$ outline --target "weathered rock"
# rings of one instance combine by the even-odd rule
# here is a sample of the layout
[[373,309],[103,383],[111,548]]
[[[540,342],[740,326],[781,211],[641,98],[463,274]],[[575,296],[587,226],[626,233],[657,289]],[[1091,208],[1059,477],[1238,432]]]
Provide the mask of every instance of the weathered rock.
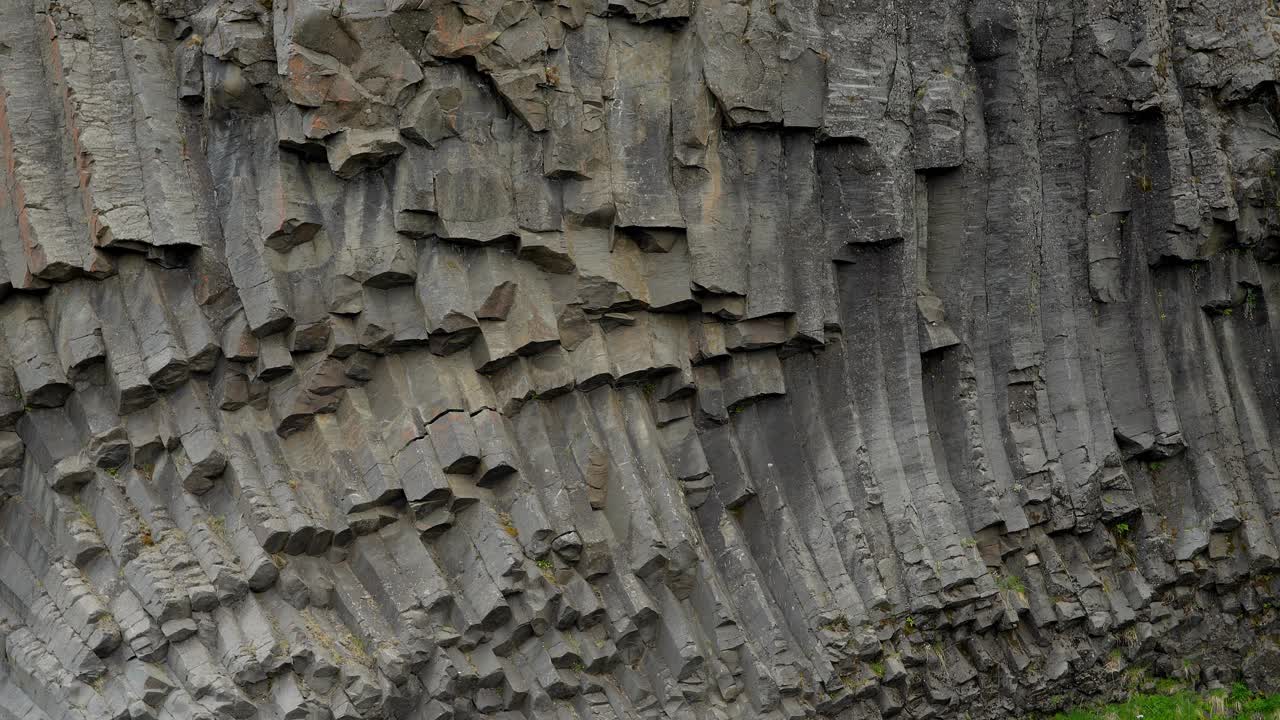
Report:
[[1280,656],[1280,374],[1277,78],[1280,19],[1256,2],[1099,3],[1010,0],[867,2],[355,0],[82,0],[50,4],[0,0],[0,640],[0,716],[41,718],[706,717],[1012,717],[1115,691],[1140,669],[1211,687],[1241,681],[1272,690]]

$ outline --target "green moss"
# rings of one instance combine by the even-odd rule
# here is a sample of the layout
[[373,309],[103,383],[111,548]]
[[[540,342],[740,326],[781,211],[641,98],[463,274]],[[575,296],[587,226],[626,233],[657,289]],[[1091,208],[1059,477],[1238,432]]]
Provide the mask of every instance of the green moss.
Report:
[[1174,681],[1158,681],[1156,694],[1133,694],[1125,703],[1079,708],[1052,716],[1054,720],[1136,720],[1141,717],[1145,720],[1251,720],[1256,719],[1270,720],[1280,713],[1280,695],[1263,695],[1254,693],[1239,683],[1228,690],[1218,690],[1203,694],[1190,692]]

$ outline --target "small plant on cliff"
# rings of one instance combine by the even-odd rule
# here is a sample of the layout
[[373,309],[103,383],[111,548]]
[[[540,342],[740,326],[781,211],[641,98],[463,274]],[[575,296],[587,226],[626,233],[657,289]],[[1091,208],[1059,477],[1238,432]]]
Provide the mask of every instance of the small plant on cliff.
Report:
[[550,559],[544,558],[536,561],[536,564],[544,578],[553,585],[558,585],[555,573],[554,565]]
[[1020,594],[1025,592],[1025,585],[1019,576],[1010,574],[1002,577],[999,584],[1001,589],[1005,591],[1015,592]]

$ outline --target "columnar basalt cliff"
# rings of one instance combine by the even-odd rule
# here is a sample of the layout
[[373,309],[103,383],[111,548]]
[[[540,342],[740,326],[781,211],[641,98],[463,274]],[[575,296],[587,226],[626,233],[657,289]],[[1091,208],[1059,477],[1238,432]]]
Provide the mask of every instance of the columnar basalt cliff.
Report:
[[1280,5],[1259,0],[0,0],[0,720],[451,719],[1003,718],[1113,691],[1137,675],[1276,688],[1280,674],[1280,224]]

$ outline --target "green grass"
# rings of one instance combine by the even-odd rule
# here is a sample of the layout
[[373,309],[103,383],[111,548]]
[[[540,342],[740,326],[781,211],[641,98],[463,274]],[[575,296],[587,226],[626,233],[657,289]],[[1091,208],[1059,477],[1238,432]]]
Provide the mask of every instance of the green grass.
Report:
[[1000,578],[999,583],[999,587],[1003,590],[1021,593],[1025,593],[1025,585],[1019,576],[1010,574]]
[[1165,694],[1135,694],[1125,703],[1087,708],[1080,708],[1053,716],[1052,720],[1159,720],[1280,720],[1280,695],[1263,696],[1252,692],[1238,683],[1229,690],[1214,691],[1204,694],[1181,690]]

